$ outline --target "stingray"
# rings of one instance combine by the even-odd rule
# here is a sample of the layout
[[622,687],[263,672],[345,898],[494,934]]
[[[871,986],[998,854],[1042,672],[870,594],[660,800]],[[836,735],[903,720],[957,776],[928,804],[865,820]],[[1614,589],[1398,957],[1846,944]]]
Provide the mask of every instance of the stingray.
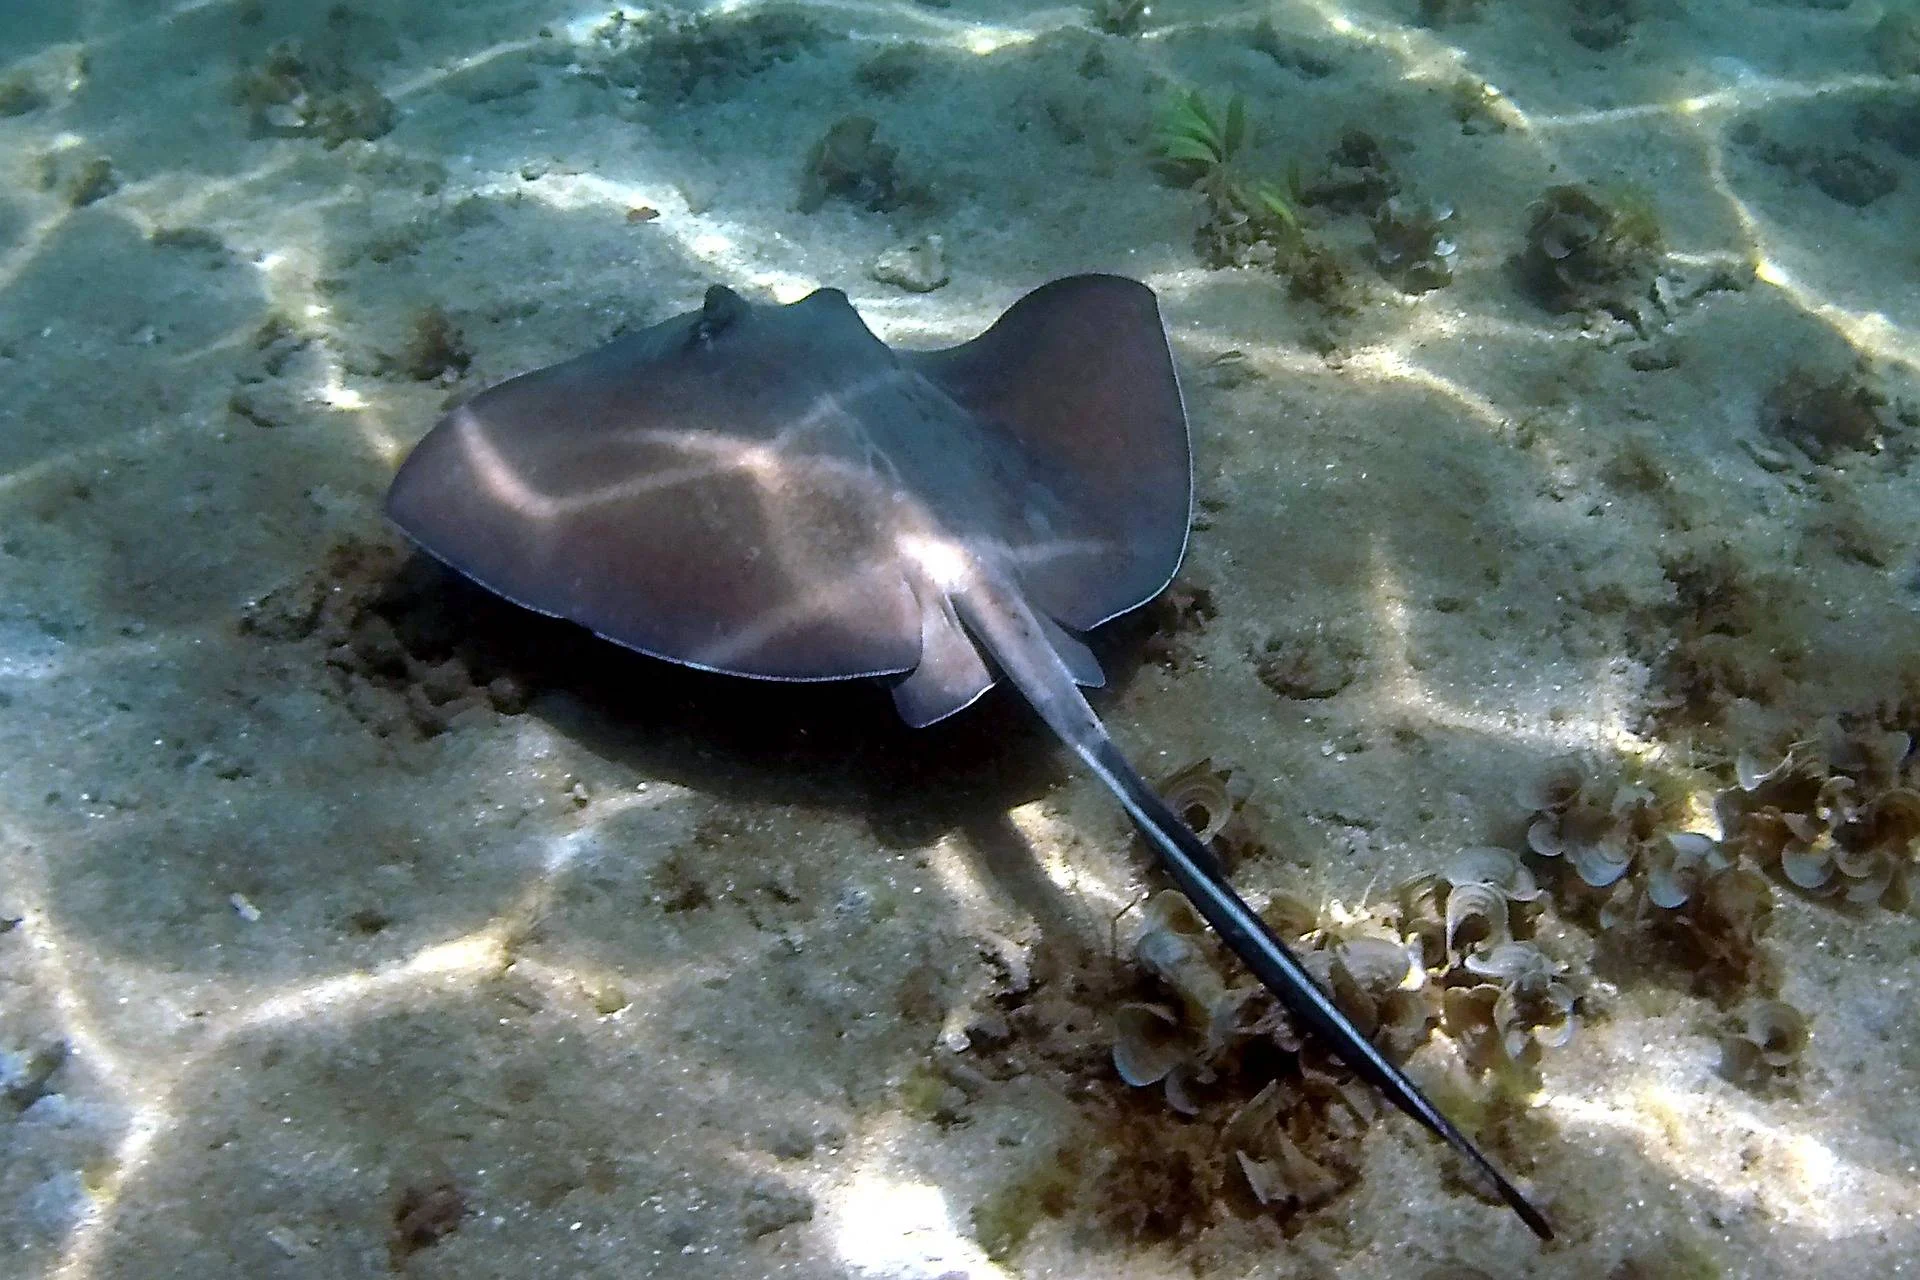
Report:
[[1104,678],[1080,635],[1150,600],[1167,586],[1185,554],[1192,500],[1190,442],[1181,389],[1154,293],[1142,283],[1109,275],[1060,278],[1025,295],[978,338],[944,350],[893,350],[869,331],[842,291],[823,288],[788,306],[754,305],[722,285],[708,289],[701,309],[670,318],[587,354],[495,385],[443,417],[402,464],[388,496],[387,513],[424,550],[489,589],[534,611],[571,620],[624,647],[696,668],[781,682],[887,678],[900,716],[920,727],[965,709],[1003,677],[1116,796],[1178,887],[1264,985],[1356,1073],[1460,1154],[1543,1240],[1552,1234],[1543,1216],[1338,1008],[1228,880],[1214,855],[1128,763],[1080,691]]

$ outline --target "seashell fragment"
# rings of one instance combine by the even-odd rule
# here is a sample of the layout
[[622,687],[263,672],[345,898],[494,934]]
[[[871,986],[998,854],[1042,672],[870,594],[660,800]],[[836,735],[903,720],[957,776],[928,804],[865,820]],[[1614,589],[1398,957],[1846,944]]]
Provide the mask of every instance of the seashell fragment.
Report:
[[1860,866],[1857,872],[1841,868],[1847,879],[1843,887],[1843,896],[1850,905],[1869,906],[1883,901],[1894,882],[1896,871],[1891,859],[1875,851],[1873,855]]
[[1188,1055],[1179,1019],[1173,1010],[1160,1005],[1132,1002],[1116,1008],[1112,1057],[1117,1074],[1130,1086],[1143,1087],[1160,1082]]
[[1809,1040],[1809,1036],[1804,1017],[1796,1008],[1780,1000],[1755,1000],[1742,1009],[1738,1026],[1721,1040],[1722,1058],[1720,1073],[1732,1082],[1747,1088],[1764,1086],[1795,1067]]
[[1449,954],[1457,956],[1476,944],[1493,945],[1508,938],[1509,922],[1506,895],[1494,885],[1477,882],[1454,885],[1446,897],[1445,944]]
[[1286,1198],[1285,1182],[1277,1161],[1255,1159],[1242,1150],[1237,1149],[1234,1153],[1244,1176],[1257,1201],[1264,1206]]
[[1553,976],[1552,962],[1532,943],[1507,941],[1465,959],[1464,966],[1470,973],[1517,983],[1535,977],[1543,981]]
[[1557,813],[1567,808],[1579,795],[1583,786],[1586,771],[1578,756],[1560,756],[1548,762],[1544,774],[1516,790],[1515,797],[1520,806],[1530,812]]
[[1744,751],[1736,757],[1735,770],[1737,783],[1741,790],[1752,793],[1786,769],[1791,762],[1791,753],[1768,765],[1762,764],[1756,756]]
[[1613,886],[1612,890],[1600,906],[1598,920],[1601,927],[1609,930],[1632,924],[1641,918],[1641,896],[1630,882],[1622,881]]
[[1797,887],[1808,890],[1816,890],[1825,886],[1832,877],[1834,869],[1830,846],[1823,835],[1818,842],[1795,841],[1781,851],[1780,866],[1782,874]]
[[1475,987],[1451,987],[1446,990],[1442,1006],[1442,1026],[1459,1047],[1463,1058],[1473,1071],[1486,1072],[1505,1065],[1510,1059],[1495,1022],[1494,1007],[1501,993],[1497,984],[1483,984]]
[[1229,772],[1215,769],[1210,756],[1181,769],[1158,784],[1157,789],[1169,808],[1182,817],[1205,844],[1210,844],[1230,822],[1240,803],[1228,791]]
[[1373,937],[1359,937],[1339,944],[1335,949],[1335,956],[1356,984],[1377,998],[1410,985],[1417,986],[1424,976],[1416,967],[1405,945],[1388,939]]
[[1494,846],[1473,846],[1458,850],[1441,873],[1441,878],[1451,885],[1472,882],[1488,883],[1501,887],[1510,899],[1517,901],[1532,901],[1538,898],[1541,892],[1532,874],[1512,851]]
[[1609,838],[1599,842],[1574,846],[1568,852],[1568,859],[1583,882],[1594,888],[1606,888],[1620,880],[1627,872],[1632,862],[1632,854],[1624,839],[1610,833]]
[[1170,890],[1154,894],[1142,912],[1146,925],[1134,943],[1134,959],[1178,994],[1193,1018],[1204,1026],[1227,992],[1225,981],[1205,947],[1199,917],[1182,895]]
[[1556,858],[1562,856],[1566,850],[1566,844],[1560,832],[1557,820],[1551,816],[1542,816],[1535,819],[1529,826],[1526,837],[1528,848],[1543,857]]
[[1718,843],[1705,834],[1696,832],[1674,832],[1667,834],[1664,851],[1656,844],[1645,881],[1646,896],[1650,902],[1664,910],[1675,910],[1696,896],[1702,878],[1731,865]]
[[1508,1056],[1517,1061],[1526,1061],[1537,1046],[1560,1047],[1572,1039],[1574,1000],[1571,991],[1552,977],[1551,968],[1542,956],[1538,965],[1507,981],[1492,1008],[1493,1021]]
[[1745,1014],[1744,1037],[1757,1046],[1762,1060],[1774,1067],[1784,1067],[1796,1062],[1809,1040],[1805,1019],[1796,1008],[1781,1000],[1763,1000],[1750,1005]]
[[1179,1114],[1191,1117],[1199,1114],[1200,1106],[1194,1095],[1197,1088],[1213,1084],[1217,1075],[1211,1068],[1204,1065],[1183,1062],[1170,1071],[1165,1080],[1164,1093],[1169,1105]]

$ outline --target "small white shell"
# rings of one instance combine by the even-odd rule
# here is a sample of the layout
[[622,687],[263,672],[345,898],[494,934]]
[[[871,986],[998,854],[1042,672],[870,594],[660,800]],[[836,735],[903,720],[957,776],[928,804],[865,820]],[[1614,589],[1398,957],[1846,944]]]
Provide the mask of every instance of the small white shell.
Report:
[[1454,885],[1447,896],[1445,938],[1449,953],[1458,955],[1465,947],[1477,945],[1494,945],[1508,938],[1509,925],[1506,895],[1496,886],[1481,882]]
[[1539,897],[1540,891],[1531,873],[1511,850],[1495,846],[1471,846],[1458,850],[1440,875],[1450,886],[1475,881],[1494,884],[1504,889],[1508,897],[1517,901],[1531,901]]
[[1208,956],[1194,940],[1168,930],[1151,930],[1136,939],[1135,954],[1137,961],[1174,991],[1196,1021],[1205,1021],[1226,991],[1225,981]]
[[1553,964],[1537,946],[1526,942],[1506,941],[1466,958],[1463,964],[1468,971],[1477,975],[1498,978],[1521,983],[1531,978],[1540,981],[1550,978],[1553,972]]
[[1404,945],[1378,937],[1359,937],[1339,944],[1336,949],[1338,959],[1358,986],[1376,996],[1405,987],[1420,973]]
[[1781,853],[1781,870],[1789,881],[1801,889],[1814,890],[1823,887],[1833,878],[1833,862],[1828,850],[1817,845],[1796,843],[1787,846]]
[[1586,772],[1578,757],[1562,756],[1549,761],[1543,773],[1537,778],[1518,787],[1513,795],[1521,807],[1531,812],[1558,812],[1572,803],[1581,791]]
[[1756,1047],[1762,1060],[1775,1067],[1786,1067],[1795,1062],[1807,1046],[1809,1035],[1804,1016],[1793,1006],[1778,1000],[1755,1001],[1745,1012],[1742,1037]]
[[1617,882],[1625,875],[1631,864],[1632,854],[1623,841],[1609,840],[1601,843],[1580,845],[1569,851],[1569,860],[1583,882],[1594,888],[1605,888]]
[[1542,816],[1535,819],[1530,825],[1527,832],[1527,844],[1532,851],[1544,857],[1561,857],[1567,848],[1560,832],[1558,821],[1551,816]]
[[1179,1114],[1191,1117],[1199,1114],[1200,1106],[1193,1096],[1194,1087],[1212,1084],[1216,1077],[1211,1068],[1189,1062],[1181,1062],[1166,1076],[1164,1087],[1164,1094],[1171,1108]]
[[1129,1086],[1142,1087],[1162,1081],[1187,1055],[1187,1048],[1182,1042],[1179,1019],[1173,1011],[1159,1005],[1131,1002],[1116,1008],[1112,1057],[1116,1071]]

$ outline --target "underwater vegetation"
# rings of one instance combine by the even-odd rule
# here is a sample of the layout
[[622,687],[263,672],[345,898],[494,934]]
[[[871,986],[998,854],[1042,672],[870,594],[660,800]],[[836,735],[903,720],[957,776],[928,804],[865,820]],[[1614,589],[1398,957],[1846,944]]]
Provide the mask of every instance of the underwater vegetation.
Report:
[[415,317],[407,341],[398,361],[399,368],[409,377],[419,382],[458,376],[471,364],[472,354],[460,329],[440,306],[432,305],[421,310]]
[[1296,183],[1300,188],[1299,197],[1302,203],[1328,209],[1333,213],[1371,214],[1400,192],[1401,183],[1379,141],[1365,130],[1349,128],[1343,131],[1329,153],[1320,175],[1309,183]]
[[1762,430],[1796,447],[1814,462],[1828,463],[1847,453],[1871,453],[1880,451],[1891,428],[1883,413],[1889,403],[1885,395],[1866,381],[1863,369],[1857,366],[1827,376],[1803,366],[1794,366],[1765,394],[1760,413]]
[[1769,765],[1744,755],[1736,763],[1737,785],[1719,794],[1715,806],[1723,827],[1725,845],[1806,894],[1857,907],[1879,906],[1902,911],[1912,903],[1912,881],[1920,853],[1920,764],[1908,733],[1874,728],[1844,730],[1837,720],[1828,720]]
[[1868,43],[1874,62],[1883,73],[1892,77],[1903,77],[1920,73],[1920,9],[1909,4],[1890,6],[1868,34]]
[[[1720,1073],[1735,1086],[1762,1092],[1792,1085],[1811,1034],[1805,1014],[1779,998],[1780,960],[1763,944],[1777,881],[1839,905],[1901,907],[1920,848],[1920,761],[1909,734],[1828,723],[1771,766],[1740,758],[1732,784],[1713,788],[1710,773],[1570,756],[1552,760],[1514,795],[1527,817],[1524,849],[1469,846],[1362,907],[1314,906],[1279,893],[1261,911],[1343,1010],[1397,1063],[1444,1031],[1469,1075],[1459,1112],[1492,1127],[1519,1122],[1547,1054],[1570,1043],[1588,1012],[1591,967],[1617,954],[1622,974],[1648,981],[1650,955],[1723,1007]],[[1285,1233],[1305,1214],[1338,1198],[1360,1179],[1359,1144],[1379,1105],[1238,968],[1178,894],[1160,890],[1145,900],[1118,970],[1082,992],[1073,1018],[1076,1073],[1086,1074],[1086,1022],[1103,1025],[1106,1063],[1133,1097],[1153,1105],[1124,1107],[1102,1120],[1122,1136],[1073,1148],[1036,1183],[986,1207],[984,1221],[997,1231],[1017,1216],[1021,1229],[1000,1239],[1004,1256],[1039,1217],[1081,1212],[1134,1239],[1181,1239],[1224,1222],[1263,1218]],[[1166,777],[1158,788],[1230,867],[1269,851],[1245,781],[1207,758]],[[1722,834],[1685,829],[1706,785]],[[1038,1033],[1017,1016],[1004,1027],[1003,1049]]]
[[1454,209],[1442,202],[1404,202],[1392,195],[1376,210],[1370,224],[1374,240],[1374,257],[1383,275],[1408,293],[1422,293],[1451,283],[1452,261],[1458,250],[1450,229]]
[[1244,96],[1236,94],[1230,100],[1223,117],[1216,114],[1197,90],[1170,98],[1153,124],[1153,144],[1165,169],[1205,197],[1209,219],[1200,232],[1202,256],[1214,264],[1250,265],[1257,256],[1270,262],[1285,253],[1297,252],[1305,236],[1289,195],[1274,183],[1250,180],[1241,173],[1236,159],[1248,139]]
[[1320,176],[1301,188],[1301,202],[1338,213],[1360,214],[1368,217],[1373,259],[1382,276],[1408,294],[1423,293],[1450,283],[1457,247],[1452,228],[1453,208],[1449,204],[1403,196],[1403,185],[1378,140],[1364,129],[1346,129],[1330,152]]
[[1365,649],[1351,636],[1316,628],[1268,638],[1260,650],[1252,655],[1256,677],[1272,692],[1284,698],[1315,700],[1333,697],[1351,684],[1359,673]]
[[43,190],[56,191],[69,207],[80,208],[104,198],[119,189],[119,179],[110,157],[75,150],[50,152],[37,157],[34,167],[34,184]]
[[1284,183],[1248,178],[1238,160],[1249,138],[1244,96],[1232,96],[1223,115],[1214,111],[1197,91],[1174,95],[1154,123],[1153,142],[1162,170],[1202,194],[1206,214],[1195,235],[1196,253],[1209,268],[1254,267],[1272,270],[1288,279],[1291,293],[1337,312],[1351,310],[1353,289],[1338,252],[1309,233],[1301,209],[1311,207],[1333,214],[1359,214],[1367,217],[1372,259],[1383,277],[1408,294],[1424,293],[1452,282],[1457,243],[1451,231],[1452,207],[1446,203],[1401,197],[1401,182],[1376,138],[1362,129],[1345,129],[1317,176],[1307,181],[1297,164],[1290,166]]
[[402,1188],[392,1208],[388,1244],[389,1268],[396,1273],[404,1271],[411,1255],[435,1245],[443,1238],[457,1231],[463,1218],[471,1211],[465,1196],[452,1180],[429,1184],[409,1184]]
[[374,735],[412,741],[436,737],[462,714],[486,711],[508,716],[524,712],[532,696],[525,679],[471,621],[470,610],[488,606],[470,599],[458,607],[470,613],[462,618],[449,611],[439,570],[388,542],[349,540],[333,548],[315,574],[272,590],[248,605],[239,622],[239,633],[268,643],[309,645],[320,654],[335,696]]
[[[968,1022],[963,1060],[932,1069],[966,1093],[969,1081],[1051,1076],[1083,1117],[1060,1142],[973,1208],[975,1236],[996,1259],[1014,1256],[1043,1219],[1059,1219],[1133,1243],[1188,1242],[1203,1255],[1226,1239],[1271,1248],[1360,1180],[1362,1140],[1383,1108],[1374,1094],[1298,1026],[1268,993],[1248,977],[1178,893],[1161,890],[1116,919],[1115,951],[1079,951],[1071,942],[1043,938],[1025,961],[1001,961],[991,1006]],[[1452,1104],[1478,1136],[1511,1142],[1538,1053],[1570,1035],[1578,980],[1526,938],[1534,889],[1511,852],[1473,849],[1397,896],[1356,911],[1316,908],[1279,894],[1261,911],[1343,1009],[1396,1062],[1425,1044],[1449,1016],[1489,1072],[1477,1097]],[[1247,802],[1248,784],[1229,769],[1205,759],[1176,772],[1158,786],[1229,864],[1269,853],[1268,828]],[[1490,917],[1489,898],[1513,906],[1504,924]],[[1124,946],[1116,935],[1128,915],[1136,921]],[[927,1100],[955,1092],[928,1085]],[[959,1096],[935,1109],[953,1116]]]
[[27,71],[21,70],[0,77],[0,117],[10,117],[26,114],[46,106],[50,100],[35,78]]
[[866,90],[885,95],[898,94],[910,87],[926,71],[932,60],[932,51],[924,43],[910,41],[888,46],[860,63],[855,70],[854,79]]
[[850,115],[835,121],[811,149],[802,171],[796,209],[804,214],[817,211],[830,198],[843,200],[871,212],[890,212],[906,206],[930,204],[930,194],[924,187],[908,180],[901,171],[896,148],[877,139],[878,123],[868,116]]
[[1108,34],[1125,36],[1138,34],[1150,12],[1149,0],[1093,0],[1089,7],[1095,27]]
[[258,64],[241,70],[233,85],[232,100],[245,110],[251,137],[316,137],[327,149],[336,149],[351,140],[374,140],[391,131],[397,117],[393,106],[372,81],[349,70],[343,57],[308,58],[296,41],[283,41],[273,46]]
[[1568,33],[1577,44],[1596,52],[1605,52],[1626,43],[1643,12],[1642,0],[1572,0]]
[[1431,29],[1441,29],[1447,26],[1475,20],[1480,16],[1485,6],[1485,0],[1419,0],[1417,13],[1420,24]]
[[1195,235],[1196,254],[1211,268],[1253,267],[1271,270],[1289,279],[1294,295],[1336,305],[1346,280],[1334,254],[1308,236],[1296,208],[1300,196],[1293,178],[1284,187],[1272,181],[1251,179],[1243,173],[1237,158],[1248,140],[1245,99],[1236,93],[1220,116],[1196,90],[1171,96],[1154,122],[1152,142],[1163,170],[1201,195],[1206,213]]
[[812,51],[827,39],[827,32],[802,6],[774,3],[730,12],[684,13],[655,7],[636,12],[617,9],[592,32],[597,51],[591,74],[603,82],[658,101],[670,102],[724,96],[739,84],[775,66]]
[[1761,941],[1772,911],[1772,893],[1761,874],[1735,850],[1699,832],[1681,829],[1683,792],[1694,780],[1568,755],[1549,762],[1541,776],[1519,788],[1514,799],[1529,816],[1525,844],[1553,876],[1557,905],[1605,939],[1626,946],[1654,942],[1676,968],[1691,975],[1692,984],[1723,1000],[1757,989],[1771,991],[1778,983],[1778,961]]
[[[1402,1063],[1441,1026],[1453,1037],[1470,1069],[1516,1095],[1536,1086],[1540,1050],[1567,1044],[1574,1031],[1576,998],[1563,961],[1550,956],[1531,936],[1541,892],[1516,854],[1498,848],[1469,848],[1455,855],[1441,872],[1414,877],[1396,888],[1390,899],[1358,912],[1323,913],[1284,895],[1273,898],[1263,914],[1294,943],[1304,965],[1388,1057]],[[1236,1106],[1223,1128],[1257,1201],[1287,1212],[1322,1202],[1350,1181],[1331,1172],[1352,1162],[1352,1151],[1337,1142],[1316,1160],[1306,1153],[1321,1146],[1324,1104],[1346,1108],[1334,1129],[1369,1123],[1376,1109],[1361,1102],[1344,1067],[1304,1040],[1283,1009],[1237,974],[1176,896],[1161,892],[1147,902],[1130,958],[1149,979],[1147,998],[1122,1004],[1114,1016],[1113,1064],[1122,1081],[1136,1088],[1158,1087],[1170,1109],[1190,1118]],[[1285,1112],[1291,1145],[1251,1147],[1236,1134],[1245,1108]]]
[[1447,93],[1448,110],[1461,127],[1463,135],[1504,132],[1509,125],[1497,108],[1503,97],[1495,88],[1476,76],[1462,74],[1453,81]]
[[1608,201],[1587,187],[1563,185],[1550,188],[1532,206],[1525,247],[1515,263],[1524,288],[1542,305],[1556,312],[1601,308],[1624,317],[1638,308],[1628,297],[1646,289],[1661,255],[1662,237],[1657,219],[1646,201],[1624,196]]

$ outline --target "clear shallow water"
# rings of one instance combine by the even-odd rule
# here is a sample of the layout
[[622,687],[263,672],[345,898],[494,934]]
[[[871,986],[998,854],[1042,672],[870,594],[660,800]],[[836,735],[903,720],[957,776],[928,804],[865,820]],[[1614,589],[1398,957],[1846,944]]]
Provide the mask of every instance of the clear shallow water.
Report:
[[[1187,568],[1213,616],[1109,661],[1122,683],[1101,710],[1150,775],[1211,753],[1248,782],[1273,829],[1240,883],[1354,908],[1471,844],[1523,845],[1515,788],[1565,750],[1643,763],[1704,797],[1832,715],[1873,730],[1913,729],[1912,595],[1913,83],[1882,9],[1729,4],[1637,8],[1161,5],[1130,36],[1097,33],[1077,6],[804,5],[809,26],[744,5],[695,28],[561,5],[304,7],[132,4],[0,7],[0,504],[0,974],[4,1235],[26,1274],[1038,1274],[1410,1274],[1451,1262],[1504,1274],[1788,1274],[1816,1261],[1888,1275],[1913,1250],[1912,919],[1885,906],[1843,912],[1774,884],[1769,991],[1812,1015],[1808,1050],[1776,1086],[1744,1089],[1719,1072],[1721,1035],[1751,992],[1695,994],[1685,966],[1633,963],[1574,916],[1544,932],[1583,1000],[1574,1041],[1545,1055],[1536,1106],[1492,1139],[1547,1200],[1570,1242],[1549,1253],[1453,1185],[1439,1156],[1397,1120],[1374,1126],[1351,1189],[1290,1221],[1201,1212],[1172,1242],[1132,1235],[1102,1205],[1125,1201],[1127,1135],[1174,1132],[1105,1070],[1097,1001],[1061,995],[1106,952],[1109,920],[1146,880],[1116,814],[1006,705],[919,737],[894,728],[874,691],[766,694],[614,660],[402,565],[377,512],[392,466],[452,398],[690,306],[714,279],[783,299],[837,284],[890,341],[957,341],[1046,277],[1123,270],[1159,290],[1187,381],[1202,515]],[[1351,179],[1328,156],[1355,127],[1373,135],[1403,198],[1450,205],[1451,282],[1412,296],[1381,272],[1365,199],[1302,208],[1349,286],[1317,300],[1265,267],[1209,269],[1194,247],[1205,207],[1152,169],[1152,123],[1174,85],[1246,102],[1248,179]],[[1546,191],[1570,183],[1653,212],[1659,251],[1563,311],[1521,264]],[[896,159],[807,213],[809,155],[835,121],[862,114]],[[923,295],[872,278],[877,259],[939,234],[951,282]],[[1012,1247],[997,1209],[1057,1166],[1065,1198]],[[938,1048],[994,1009],[1011,1018],[1014,1047]],[[1429,1082],[1458,1069],[1440,1043],[1414,1063]]]

